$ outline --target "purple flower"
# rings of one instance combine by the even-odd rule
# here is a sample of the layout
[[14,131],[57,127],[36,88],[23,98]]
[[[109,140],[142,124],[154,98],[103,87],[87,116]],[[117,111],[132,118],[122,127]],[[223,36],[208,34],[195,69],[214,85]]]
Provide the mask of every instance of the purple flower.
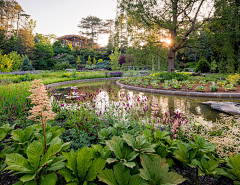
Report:
[[8,109],[6,108],[8,107],[4,106],[5,109]]
[[64,104],[61,104],[61,107],[64,107]]
[[0,95],[0,99],[1,101],[1,97]]
[[62,121],[65,122],[65,120]]
[[6,101],[6,98],[4,96],[4,101]]

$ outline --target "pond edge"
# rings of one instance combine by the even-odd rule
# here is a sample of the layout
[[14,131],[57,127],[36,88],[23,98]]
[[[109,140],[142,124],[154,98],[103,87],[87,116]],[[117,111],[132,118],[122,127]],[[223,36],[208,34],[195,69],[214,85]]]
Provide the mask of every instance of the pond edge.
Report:
[[120,88],[121,88],[121,86],[125,89],[133,90],[143,92],[158,94],[172,95],[185,96],[203,97],[208,97],[225,98],[240,98],[240,93],[210,93],[196,92],[192,92],[174,91],[165,90],[151,89],[143,88],[126,85],[119,82],[119,81],[120,80],[116,81],[116,85]]
[[90,82],[99,81],[114,80],[118,80],[122,78],[123,77],[112,77],[110,78],[101,78],[85,79],[77,80],[67,81],[54,83],[46,85],[44,85],[48,88],[51,88],[60,86],[64,86],[65,85],[78,83],[83,82]]

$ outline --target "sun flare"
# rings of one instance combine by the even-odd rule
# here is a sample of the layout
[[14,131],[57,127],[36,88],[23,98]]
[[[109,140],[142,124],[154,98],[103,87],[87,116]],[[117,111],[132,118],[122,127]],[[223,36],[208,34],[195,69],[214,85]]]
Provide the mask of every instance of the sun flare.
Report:
[[169,46],[171,44],[171,40],[169,39],[165,39],[165,41]]

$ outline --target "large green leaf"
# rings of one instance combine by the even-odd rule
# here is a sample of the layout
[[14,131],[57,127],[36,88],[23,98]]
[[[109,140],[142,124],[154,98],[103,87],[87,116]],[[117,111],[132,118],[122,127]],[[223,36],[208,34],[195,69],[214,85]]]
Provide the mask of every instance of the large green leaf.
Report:
[[49,143],[52,138],[52,132],[48,132],[47,134],[46,132],[46,143]]
[[61,150],[61,145],[62,147],[61,143],[57,143],[59,144],[51,145],[45,154],[42,158],[40,162],[40,166],[38,167],[42,168],[42,166],[46,164],[49,160],[51,160],[54,155],[60,150]]
[[68,168],[73,171],[72,172],[72,173],[77,176],[77,164],[76,155],[72,149],[70,152],[63,152],[64,157],[67,159],[66,166]]
[[121,149],[123,147],[123,143],[124,143],[121,137],[117,136],[113,136],[111,140],[117,143]]
[[136,144],[135,140],[133,136],[127,133],[128,134],[124,133],[122,136],[123,140],[130,146],[133,148],[136,148]]
[[78,176],[81,182],[84,181],[86,174],[89,168],[92,164],[92,156],[90,150],[90,148],[85,147],[83,148],[78,150],[77,153],[77,166]]
[[235,153],[233,156],[229,155],[229,159],[226,159],[227,163],[228,166],[233,169],[239,169],[240,171],[240,154]]
[[74,181],[76,178],[77,177],[73,175],[71,170],[67,168],[64,168],[59,171],[57,172],[60,174],[65,178],[66,182]]
[[118,185],[117,180],[116,182],[115,176],[113,170],[109,169],[107,169],[103,170],[97,177],[99,178],[99,180],[107,184],[108,185]]
[[27,174],[23,176],[19,179],[24,183],[32,180],[35,178],[36,174]]
[[124,161],[124,165],[130,168],[134,168],[136,165],[136,163],[134,162],[128,162]]
[[27,160],[23,156],[19,154],[14,153],[12,154],[6,154],[6,158],[5,163],[9,166],[5,169],[7,169],[19,172],[31,172],[31,168]]
[[162,179],[160,183],[162,185],[176,185],[181,183],[185,181],[187,179],[185,179],[180,175],[175,172],[168,172]]
[[6,137],[7,133],[7,131],[5,129],[1,128],[0,129],[0,142]]
[[54,163],[46,170],[51,171],[56,171],[61,169],[65,167],[65,162],[59,161]]
[[27,148],[26,154],[27,154],[29,162],[31,166],[34,170],[35,172],[38,168],[39,164],[41,155],[43,155],[43,146],[41,142],[37,141],[33,141]]
[[110,150],[114,152],[115,156],[119,159],[122,159],[123,157],[123,153],[122,155],[121,149],[118,144],[119,143],[114,142],[116,141],[108,140],[110,141],[106,141],[106,145],[108,146]]
[[85,179],[88,181],[92,181],[96,179],[97,174],[101,172],[105,166],[106,162],[105,160],[100,158],[97,158],[93,160],[93,162],[88,171]]
[[122,163],[116,163],[118,164],[114,165],[113,170],[114,168],[114,174],[117,181],[119,185],[127,185],[129,180],[130,174],[130,169],[126,168]]
[[182,143],[178,143],[178,150],[175,150],[174,153],[173,152],[175,158],[181,161],[186,164],[191,161],[188,161],[189,157],[189,151],[186,145]]
[[30,141],[31,136],[33,135],[34,129],[32,126],[29,126],[25,128],[24,131],[24,141]]
[[26,185],[37,185],[37,184],[36,180],[33,180],[29,181],[23,184]]
[[160,156],[153,161],[155,172],[155,177],[157,184],[159,183],[162,178],[166,175],[169,169],[169,167],[168,163],[167,163],[165,158],[161,158]]
[[148,185],[148,183],[138,175],[132,175],[134,176],[130,176],[129,183],[129,185]]
[[52,174],[43,175],[41,176],[40,181],[41,185],[55,185],[57,180],[57,175],[54,173],[50,173]]
[[24,137],[25,135],[23,131],[19,129],[15,129],[17,130],[12,131],[11,136],[12,134],[12,138],[14,141],[18,141],[20,145],[21,144],[24,142],[25,142]]

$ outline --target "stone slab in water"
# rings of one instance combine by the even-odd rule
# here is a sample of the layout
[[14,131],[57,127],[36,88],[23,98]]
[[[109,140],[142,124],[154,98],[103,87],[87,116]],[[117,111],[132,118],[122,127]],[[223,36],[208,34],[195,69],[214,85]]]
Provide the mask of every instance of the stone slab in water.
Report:
[[206,101],[208,102],[204,102],[202,103],[210,106],[211,106],[211,108],[221,111],[232,114],[240,114],[240,105],[239,103],[231,102],[222,102],[210,101]]

